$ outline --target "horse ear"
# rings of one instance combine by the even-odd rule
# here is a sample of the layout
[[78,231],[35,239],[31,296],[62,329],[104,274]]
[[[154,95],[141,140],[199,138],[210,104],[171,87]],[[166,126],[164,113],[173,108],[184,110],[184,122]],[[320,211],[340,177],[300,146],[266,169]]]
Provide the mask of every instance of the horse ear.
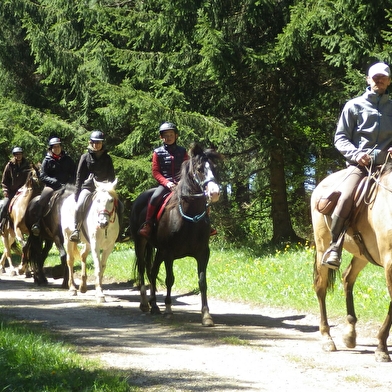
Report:
[[195,142],[193,143],[192,144],[189,153],[189,155],[194,157],[195,156],[201,155],[205,152],[204,151],[202,147],[199,143]]
[[99,184],[93,176],[93,181],[95,188],[97,188]]
[[118,178],[116,177],[112,184],[114,190],[116,187],[118,182]]

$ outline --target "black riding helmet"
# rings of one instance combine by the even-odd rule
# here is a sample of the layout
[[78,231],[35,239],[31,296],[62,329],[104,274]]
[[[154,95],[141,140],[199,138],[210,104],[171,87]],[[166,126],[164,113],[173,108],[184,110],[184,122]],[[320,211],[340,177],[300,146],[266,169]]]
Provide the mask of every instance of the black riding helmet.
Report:
[[91,133],[90,138],[90,140],[93,141],[101,141],[103,142],[105,138],[103,132],[99,130],[95,130]]
[[169,122],[165,122],[160,126],[159,131],[160,135],[161,134],[165,131],[170,130],[174,130],[176,134],[178,134],[178,130],[176,125],[173,123]]

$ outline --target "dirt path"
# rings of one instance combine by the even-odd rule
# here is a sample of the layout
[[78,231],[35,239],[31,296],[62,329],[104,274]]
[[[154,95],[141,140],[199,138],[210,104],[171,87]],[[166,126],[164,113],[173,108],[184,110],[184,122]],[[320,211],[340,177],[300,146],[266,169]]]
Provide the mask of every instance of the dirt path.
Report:
[[131,383],[149,391],[294,391],[361,391],[388,392],[392,391],[392,363],[375,363],[374,353],[378,326],[358,324],[358,347],[352,350],[346,349],[341,341],[343,322],[334,320],[333,334],[339,351],[325,354],[321,349],[317,315],[300,314],[291,310],[264,308],[253,308],[245,305],[209,300],[210,310],[216,324],[214,328],[203,328],[200,323],[200,297],[193,295],[175,296],[173,309],[175,313],[172,320],[165,320],[140,313],[138,293],[126,284],[108,284],[104,286],[107,302],[101,305],[96,304],[92,285],[86,294],[71,298],[66,291],[60,289],[60,282],[50,279],[47,287],[39,288],[29,279],[0,275],[0,315],[33,321],[58,333],[75,346],[83,355],[100,359],[106,367],[126,369]]

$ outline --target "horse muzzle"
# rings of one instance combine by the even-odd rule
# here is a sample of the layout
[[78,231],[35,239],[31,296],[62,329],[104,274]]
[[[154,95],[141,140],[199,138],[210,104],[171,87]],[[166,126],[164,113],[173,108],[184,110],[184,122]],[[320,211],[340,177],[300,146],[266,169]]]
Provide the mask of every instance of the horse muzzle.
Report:
[[214,203],[218,201],[220,196],[220,190],[219,185],[214,182],[209,182],[206,187],[206,195],[209,203]]

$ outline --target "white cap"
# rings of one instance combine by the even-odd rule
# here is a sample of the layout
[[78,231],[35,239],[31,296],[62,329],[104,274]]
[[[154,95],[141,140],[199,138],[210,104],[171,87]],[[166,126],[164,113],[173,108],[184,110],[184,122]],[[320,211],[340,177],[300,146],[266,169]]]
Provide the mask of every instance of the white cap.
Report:
[[388,65],[384,63],[376,63],[369,68],[368,75],[371,78],[378,74],[384,75],[390,77],[391,73],[390,74],[390,69]]

